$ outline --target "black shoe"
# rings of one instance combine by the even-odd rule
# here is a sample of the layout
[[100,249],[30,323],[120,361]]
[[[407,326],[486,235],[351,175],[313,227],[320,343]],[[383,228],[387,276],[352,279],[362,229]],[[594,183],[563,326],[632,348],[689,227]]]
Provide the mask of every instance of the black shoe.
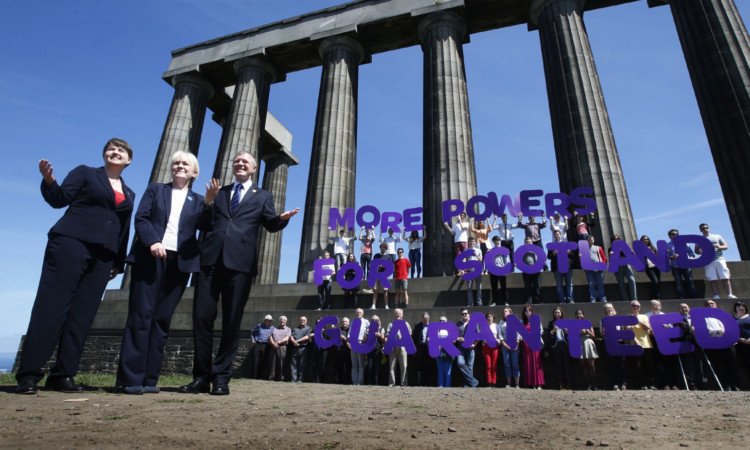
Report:
[[190,383],[186,385],[179,387],[177,391],[179,393],[189,393],[193,394],[202,393],[208,393],[210,389],[210,385],[209,382],[201,379],[195,379]]
[[83,386],[75,384],[73,377],[56,377],[52,378],[48,377],[45,383],[45,388],[50,389],[61,392],[72,393],[77,393],[83,391]]
[[37,394],[38,390],[37,382],[34,378],[30,377],[26,377],[19,381],[16,390],[16,394]]
[[227,384],[223,382],[214,382],[213,387],[211,390],[210,395],[229,395],[229,389]]

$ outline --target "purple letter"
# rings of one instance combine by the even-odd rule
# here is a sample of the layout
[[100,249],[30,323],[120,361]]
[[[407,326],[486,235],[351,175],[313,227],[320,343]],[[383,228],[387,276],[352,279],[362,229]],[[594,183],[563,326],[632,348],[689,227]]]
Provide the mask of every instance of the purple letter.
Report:
[[582,354],[581,330],[587,329],[591,328],[591,322],[586,319],[559,319],[554,322],[556,326],[561,329],[567,329],[568,333],[569,351],[570,356],[574,358],[580,358]]
[[540,206],[540,200],[531,198],[532,197],[537,197],[543,195],[543,190],[524,190],[520,192],[521,206],[521,211],[524,215],[529,216],[542,216],[544,211],[536,209],[531,209],[532,207],[536,207]]
[[358,338],[362,324],[362,319],[356,317],[352,322],[350,328],[350,338],[349,342],[351,346],[351,350],[360,354],[367,354],[373,350],[377,339],[375,335],[381,325],[376,321],[370,322],[370,325],[365,343],[359,343]]
[[581,267],[584,270],[589,270],[602,271],[607,270],[607,264],[604,262],[595,262],[591,259],[590,252],[590,248],[587,240],[579,240],[578,243],[580,257]]
[[[477,195],[468,200],[466,207],[467,215],[477,221],[483,221],[488,218],[493,211],[493,209],[491,201],[487,196]],[[484,209],[482,213],[477,213],[475,206],[479,203],[484,204]]]
[[680,313],[674,312],[650,316],[650,322],[655,340],[656,340],[658,349],[663,355],[671,355],[685,353],[689,353],[694,351],[694,347],[690,342],[686,341],[672,342],[672,339],[683,337],[683,330],[679,327],[669,327],[665,326],[681,323],[683,319]]
[[399,225],[402,219],[401,213],[396,212],[386,212],[388,211],[382,213],[382,219],[380,227],[381,232],[387,232],[388,228],[392,228],[396,234],[401,232]]
[[517,193],[515,199],[516,203],[514,205],[513,201],[509,195],[503,195],[500,200],[498,208],[496,208],[496,214],[499,218],[507,210],[509,216],[513,217],[517,216],[520,211],[521,213],[521,204],[520,197]]
[[[570,205],[570,201],[568,195],[564,193],[549,193],[545,195],[545,213],[547,217],[553,217],[555,213],[557,213],[566,218],[570,218],[571,216],[567,209]],[[555,200],[560,200],[559,204],[555,204]]]
[[484,315],[480,312],[476,312],[471,315],[469,321],[466,325],[463,346],[464,348],[468,348],[476,341],[486,341],[486,344],[493,348],[497,347],[497,340],[490,327]]
[[[338,320],[336,316],[325,316],[316,324],[314,332],[316,345],[323,349],[334,346],[341,346],[342,343],[341,338],[341,331],[339,328],[335,328],[338,323]],[[328,330],[324,328],[329,325],[333,325],[335,327]]]
[[460,271],[465,271],[461,278],[466,281],[472,280],[480,276],[481,276],[483,268],[481,260],[465,260],[469,257],[475,256],[475,249],[467,249],[454,258],[454,266]]
[[[402,347],[406,350],[407,354],[416,354],[416,348],[409,332],[408,324],[403,320],[399,319],[392,322],[390,331],[388,335],[384,349],[385,355],[390,355],[395,347]],[[400,337],[398,337],[400,332]]]
[[[437,358],[440,354],[440,348],[442,347],[450,356],[454,357],[458,356],[460,352],[453,343],[458,338],[459,332],[457,327],[454,323],[448,322],[431,322],[428,327],[428,348],[430,357]],[[440,332],[444,330],[447,334],[446,336],[440,337]]]
[[582,215],[588,214],[596,210],[596,203],[594,198],[584,197],[584,195],[593,195],[594,193],[593,188],[587,187],[582,187],[572,190],[569,196],[571,203],[582,206],[582,208],[576,208],[575,211]]
[[[378,224],[380,220],[380,213],[376,207],[371,205],[363,205],[357,212],[356,218],[358,226],[363,226],[367,229],[371,228]],[[373,217],[372,221],[365,221],[364,216],[367,213],[372,213]]]
[[[695,235],[679,235],[674,238],[674,252],[679,255],[675,262],[676,266],[682,268],[693,268],[704,267],[714,260],[715,250],[711,242],[703,236]],[[688,257],[687,246],[688,243],[698,244],[703,252],[697,259],[691,259]]]
[[334,272],[330,268],[326,268],[322,266],[329,265],[334,265],[334,259],[330,258],[322,258],[314,260],[314,284],[319,285],[323,284],[323,277],[332,275]]
[[[368,274],[367,285],[370,287],[374,287],[376,283],[376,279],[379,280],[384,288],[390,288],[391,284],[388,278],[394,273],[394,263],[389,259],[376,258],[372,260],[370,270]],[[381,266],[385,270],[380,271]]]
[[503,255],[508,257],[510,253],[509,249],[504,247],[495,247],[489,250],[485,256],[485,266],[488,271],[492,274],[498,276],[502,276],[510,274],[512,269],[512,265],[508,262],[505,266],[500,267],[495,264],[495,257],[498,255]]
[[[693,325],[695,329],[695,336],[697,344],[704,349],[720,349],[732,347],[738,340],[740,335],[738,324],[731,314],[723,310],[715,308],[695,308],[690,311]],[[708,329],[707,319],[711,318],[719,322],[724,326],[724,333],[711,335]]]
[[[557,260],[557,268],[560,273],[567,273],[569,270],[569,259],[567,256],[567,250],[574,250],[577,248],[577,244],[573,242],[550,242],[546,244],[547,249],[552,251],[556,251],[558,252],[556,256]],[[562,258],[559,256],[563,256]]]
[[404,225],[404,229],[408,232],[415,231],[419,231],[423,229],[423,225],[419,224],[421,219],[418,215],[423,213],[423,207],[418,207],[416,208],[411,208],[403,210]]
[[[527,274],[535,274],[541,272],[546,260],[546,256],[542,248],[533,244],[524,244],[514,251],[514,260],[519,270]],[[532,265],[527,265],[523,260],[523,256],[530,252],[537,254],[537,261]]]
[[632,252],[630,248],[625,241],[622,240],[612,241],[612,248],[611,246],[612,255],[610,255],[609,267],[608,270],[612,273],[616,273],[621,266],[630,264],[635,271],[644,271],[644,264]]
[[662,272],[670,272],[670,266],[668,250],[666,241],[662,240],[657,240],[657,252],[656,254],[651,250],[642,242],[638,240],[633,241],[633,249],[640,262],[647,258]]
[[329,208],[329,229],[334,230],[340,225],[344,225],[346,229],[354,229],[354,212],[353,208],[346,208],[343,216],[340,215],[340,210],[337,208]]
[[638,320],[636,316],[630,315],[621,316],[610,316],[602,318],[602,325],[604,329],[605,341],[605,347],[608,354],[614,356],[641,356],[644,352],[643,348],[639,345],[620,344],[620,340],[634,340],[635,334],[631,329],[618,329],[618,327],[632,326],[638,324]]
[[[355,261],[351,261],[342,265],[339,270],[339,273],[344,274],[340,278],[336,277],[339,284],[343,289],[353,289],[357,287],[360,283],[363,277],[363,270],[361,266]],[[355,274],[354,278],[350,281],[346,280],[345,274],[350,270],[354,270]]]
[[[515,315],[511,314],[506,317],[506,342],[510,341],[515,342],[517,341],[517,336],[520,335],[530,348],[535,351],[540,351],[542,348],[541,325],[541,318],[536,314],[530,315],[529,322],[530,328],[528,331],[523,323]],[[512,351],[515,347],[511,346]]]
[[[451,223],[451,219],[455,216],[459,216],[464,210],[464,205],[462,201],[458,199],[452,199],[450,200],[446,200],[442,202],[442,208],[443,222]],[[434,232],[434,230],[431,231]]]

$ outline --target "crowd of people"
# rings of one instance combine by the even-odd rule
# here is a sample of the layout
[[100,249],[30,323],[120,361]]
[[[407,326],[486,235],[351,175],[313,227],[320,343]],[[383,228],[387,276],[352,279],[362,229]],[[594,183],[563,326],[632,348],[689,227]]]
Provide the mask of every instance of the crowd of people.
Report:
[[[650,301],[650,312],[642,313],[640,303],[635,300],[630,303],[631,314],[637,318],[637,325],[624,327],[633,331],[635,340],[623,343],[640,345],[644,350],[643,355],[626,357],[608,354],[603,341],[605,329],[602,325],[578,330],[581,340],[569,340],[568,329],[559,327],[557,321],[566,318],[562,307],[555,308],[546,327],[540,324],[538,331],[543,343],[542,350],[534,350],[519,334],[508,336],[507,317],[515,311],[509,306],[504,307],[500,318],[489,312],[485,317],[495,343],[480,340],[467,347],[462,346],[469,324],[470,310],[463,308],[457,321],[458,335],[454,342],[458,356],[453,356],[441,346],[438,357],[431,357],[428,350],[431,319],[429,312],[422,313],[421,320],[412,326],[407,323],[416,352],[409,356],[403,346],[396,346],[388,356],[384,351],[389,339],[402,339],[401,334],[391,334],[395,321],[403,319],[403,310],[396,308],[390,323],[386,326],[377,314],[365,319],[363,309],[356,309],[354,319],[360,319],[361,327],[355,332],[349,317],[343,317],[338,328],[342,344],[324,348],[315,341],[315,327],[306,326],[306,317],[301,317],[298,328],[290,330],[283,315],[275,328],[270,315],[251,331],[254,348],[251,378],[298,382],[324,382],[360,385],[408,385],[410,381],[419,386],[455,387],[555,388],[596,390],[600,389],[623,390],[633,389],[698,390],[713,389],[740,390],[739,365],[750,375],[750,318],[746,304],[738,302],[733,305],[733,312],[740,330],[740,339],[733,347],[725,349],[703,349],[696,344],[694,326],[687,303],[678,305],[683,322],[673,325],[682,329],[681,341],[694,343],[694,351],[677,355],[663,355],[659,350],[648,317],[665,313],[659,300]],[[725,330],[722,321],[707,317],[705,326],[712,337],[722,335]],[[523,305],[520,319],[528,332],[532,332],[531,318],[535,313],[533,305]],[[376,339],[369,353],[363,354],[352,349],[352,341],[366,345],[369,339]],[[570,342],[581,342],[581,358],[570,357]],[[603,308],[604,317],[617,315],[613,303],[604,303]],[[717,308],[714,299],[706,299],[704,307]],[[323,330],[328,338],[335,335],[329,325]],[[575,311],[575,319],[586,319],[581,309]],[[291,357],[279,349],[280,345],[290,347]],[[437,336],[445,338],[448,332],[442,328]],[[448,318],[441,315],[439,322],[447,322]]]
[[[481,261],[487,275],[485,256],[495,246],[509,249],[509,255],[496,255],[493,262],[496,267],[511,266],[512,273],[519,263],[514,261],[515,239],[514,229],[523,229],[525,243],[544,247],[541,230],[549,226],[546,216],[538,223],[533,215],[524,224],[523,214],[519,214],[516,223],[509,223],[507,214],[489,220],[473,222],[462,212],[453,224],[445,222],[443,227],[454,239],[455,257],[467,250],[473,250],[465,260]],[[396,307],[408,308],[408,278],[421,277],[421,246],[427,234],[414,231],[407,237],[405,230],[400,237],[390,227],[386,236],[380,235],[380,253],[372,253],[373,244],[376,240],[374,228],[362,228],[358,239],[362,241],[360,262],[366,279],[372,259],[385,258],[395,263],[393,282],[396,293]],[[605,270],[584,269],[581,263],[581,256],[577,248],[560,255],[558,250],[547,250],[543,271],[550,270],[554,276],[557,303],[575,303],[573,287],[573,270],[584,270],[589,296],[578,301],[607,302],[604,286]],[[570,220],[555,213],[549,220],[552,242],[566,242],[571,239],[588,241],[590,260],[595,263],[606,263],[614,254],[611,245],[606,251],[589,231],[597,224],[594,213],[583,215],[574,214],[575,227],[570,225]],[[703,223],[698,226],[700,233],[714,245],[714,260],[703,269],[711,287],[714,299],[720,298],[720,283],[729,299],[736,299],[731,286],[730,273],[722,252],[729,248],[721,235],[711,233],[708,225]],[[678,267],[677,260],[681,255],[675,251],[675,239],[680,232],[672,228],[668,233],[667,251],[678,299],[698,298],[691,268]],[[623,264],[615,274],[621,301],[632,301],[637,299],[635,272],[631,265]],[[330,265],[325,266],[333,273],[339,269],[338,261],[356,261],[354,254],[354,236],[347,237],[345,230],[339,230],[339,237],[330,236],[329,240],[333,242],[337,265],[334,270]],[[523,273],[524,297],[520,303],[532,304],[543,303],[540,273]],[[662,299],[662,273],[650,259],[643,257],[644,271],[650,281],[648,299]],[[510,304],[506,277],[489,273],[491,289],[491,306]],[[466,281],[467,306],[483,306],[482,276]],[[330,309],[330,290],[332,275],[327,275],[319,288],[319,309]],[[379,281],[373,290],[372,309],[376,309],[379,290],[383,292],[385,310],[390,308],[389,289],[382,286]],[[344,308],[356,307],[358,288],[348,291]],[[538,253],[526,252],[522,258],[525,266],[537,265]],[[642,235],[639,240],[654,253],[659,253],[648,235]],[[691,259],[703,253],[698,244],[694,250],[686,244],[687,257]],[[396,246],[401,241],[408,243],[408,260],[404,255],[404,249]],[[609,243],[622,240],[619,235],[612,235]],[[344,275],[353,280],[354,271],[350,270]],[[456,276],[463,276],[466,270],[456,270]],[[400,292],[404,292],[404,303],[400,302]],[[330,258],[326,251],[321,257]]]
[[[109,139],[102,152],[104,167],[78,166],[59,184],[49,160],[39,160],[42,197],[54,208],[68,208],[50,230],[39,284],[16,375],[19,394],[35,394],[45,373],[43,368],[56,348],[57,356],[44,385],[56,391],[79,392],[83,387],[75,383],[84,344],[108,280],[124,271],[125,262],[132,267],[128,312],[115,385],[126,394],[157,393],[162,360],[172,317],[192,273],[196,281],[193,314],[194,349],[193,381],[177,390],[182,393],[206,393],[228,395],[234,360],[238,351],[240,327],[253,278],[258,274],[257,241],[260,225],[270,232],[281,231],[300,208],[276,215],[272,195],[252,184],[257,163],[252,154],[240,150],[232,160],[233,183],[222,187],[217,179],[210,180],[203,196],[191,190],[200,169],[195,155],[180,150],[170,157],[171,183],[149,183],[134,215],[136,236],[128,253],[131,216],[135,206],[135,195],[121,176],[132,160],[133,150],[123,139]],[[337,348],[349,356],[337,358],[335,381],[378,384],[381,366],[389,365],[388,384],[406,384],[409,358],[401,346],[385,357],[383,350],[390,337],[409,331],[419,349],[417,379],[424,384],[433,378],[427,373],[436,368],[439,386],[452,386],[452,367],[456,365],[463,385],[474,387],[480,383],[474,375],[476,347],[460,348],[457,358],[441,353],[434,362],[425,352],[429,315],[412,329],[383,327],[377,315],[365,321],[363,309],[355,310],[364,325],[356,336],[350,336],[348,319],[342,319],[342,332],[346,345]],[[252,329],[252,376],[303,382],[309,370],[321,381],[329,350],[318,345],[304,316],[293,330],[282,315],[276,327],[271,316]],[[373,259],[385,259],[394,265],[395,320],[400,320],[409,303],[408,278],[421,277],[421,246],[427,231],[396,234],[392,228],[378,237],[380,253],[374,253],[375,230],[363,228],[359,234],[361,267],[366,277]],[[525,343],[508,344],[504,318],[513,311],[506,305],[501,321],[487,315],[498,345],[479,344],[482,362],[486,360],[488,385],[496,385],[501,353],[507,385],[540,387],[546,384],[541,355]],[[443,224],[454,237],[456,254],[472,248],[471,258],[483,262],[490,243],[513,250],[513,229],[524,229],[526,243],[542,247],[541,229],[547,227],[547,218],[508,224],[508,217],[471,224],[463,213],[454,225]],[[357,264],[353,251],[354,237],[343,230],[331,237],[334,258],[319,288],[318,310],[331,309],[331,280],[346,262]],[[589,240],[592,260],[606,262],[607,256],[588,231],[595,224],[593,215],[576,217],[576,227],[570,227],[567,219],[556,214],[549,220],[555,241],[571,235]],[[723,253],[727,243],[702,223],[699,228],[715,249],[715,258],[705,271],[717,299],[721,281],[730,298],[734,298]],[[590,345],[596,336],[593,330],[584,330],[585,362],[581,362],[589,386],[596,386],[596,348]],[[523,275],[528,297],[521,316],[528,329],[534,311],[531,304],[540,301],[538,275]],[[732,359],[727,352],[706,351],[729,387],[736,387]],[[690,270],[672,266],[680,296],[696,296]],[[602,286],[602,272],[586,270],[591,301],[606,301]],[[623,295],[637,305],[632,269],[617,272]],[[493,304],[507,304],[508,298],[504,277],[490,276]],[[570,275],[556,274],[559,302],[574,302]],[[642,377],[655,362],[673,375],[673,367],[648,351],[637,362]],[[468,283],[468,305],[482,305],[482,276]],[[551,348],[562,344],[566,332],[553,327],[539,330]],[[660,273],[656,267],[647,266],[653,284],[652,297],[659,298]],[[349,351],[353,343],[364,343],[368,338],[376,341],[367,355]],[[214,327],[220,300],[222,313],[219,346],[214,352]],[[370,309],[375,309],[379,290],[384,290],[385,308],[389,310],[388,288],[375,285]],[[457,344],[464,338],[469,310],[462,310]],[[646,320],[635,339],[645,347],[649,340]],[[357,288],[346,290],[347,306],[357,306]],[[517,264],[512,255],[495,259],[495,265]],[[558,270],[562,255],[549,254],[553,272]],[[535,252],[523,256],[524,262],[534,265]],[[567,385],[565,362],[561,361],[563,385]],[[674,243],[670,241],[670,259],[676,260]],[[573,268],[578,258],[572,253],[567,256]],[[408,255],[398,244],[402,241],[408,244]],[[625,388],[627,381],[618,381],[614,385]],[[694,255],[704,251],[696,245]],[[740,344],[749,345],[745,335]],[[678,230],[669,231],[671,240]],[[651,246],[647,236],[641,241]]]

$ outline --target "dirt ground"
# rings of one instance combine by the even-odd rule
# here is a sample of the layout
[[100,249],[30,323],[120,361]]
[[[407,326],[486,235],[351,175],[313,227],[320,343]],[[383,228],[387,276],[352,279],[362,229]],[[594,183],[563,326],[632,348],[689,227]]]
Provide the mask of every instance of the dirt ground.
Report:
[[747,448],[750,425],[750,392],[624,391],[569,391],[485,388],[465,389],[460,388],[382,387],[279,383],[241,379],[231,381],[231,396],[178,394],[174,388],[164,388],[160,394],[130,396],[93,388],[79,395],[43,391],[33,396],[14,395],[14,386],[3,386],[0,395],[0,448],[144,448],[273,448],[296,447],[327,448],[485,448],[512,447],[561,448],[603,446],[618,448],[717,448]]

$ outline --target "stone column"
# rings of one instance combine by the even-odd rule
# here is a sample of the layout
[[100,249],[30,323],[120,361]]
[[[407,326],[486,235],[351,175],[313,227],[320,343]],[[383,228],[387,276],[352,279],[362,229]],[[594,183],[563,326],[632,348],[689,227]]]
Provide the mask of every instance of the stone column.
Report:
[[307,282],[312,279],[313,263],[328,245],[329,208],[353,208],[355,204],[356,141],[358,74],[358,67],[365,55],[364,47],[352,37],[336,36],[324,40],[318,49],[323,60],[321,79],[305,205],[297,282]]
[[[260,166],[259,150],[264,130],[270,89],[270,85],[277,79],[278,73],[271,64],[259,57],[253,56],[234,61],[234,68],[237,78],[227,124],[222,135],[222,145],[218,153],[214,173],[214,177],[219,179],[223,186],[233,181],[232,162],[235,155],[241,151],[250,152]],[[258,170],[252,175],[253,183],[257,186],[258,176]]]
[[[170,159],[172,154],[179,150],[188,151],[197,155],[208,101],[214,94],[214,90],[210,83],[196,75],[188,74],[175,76],[171,81],[175,91],[155,160],[149,182],[156,182],[165,183],[171,181],[171,168]],[[131,276],[129,265],[123,275],[121,289],[129,289]]]
[[533,0],[530,11],[530,20],[538,25],[547,87],[560,188],[562,192],[568,193],[578,187],[592,187],[597,206],[595,227],[591,230],[599,244],[607,248],[611,235],[617,234],[630,243],[637,238],[627,191],[602,91],[582,16],[584,0]]
[[671,0],[669,3],[692,82],[731,222],[741,259],[750,260],[750,199],[747,194],[750,190],[750,116],[750,38],[733,0]]
[[213,96],[214,90],[210,83],[196,75],[176,75],[172,80],[175,91],[170,109],[150,177],[150,182],[171,182],[171,174],[170,159],[172,154],[178,150],[187,151],[197,155],[207,106],[208,99]]
[[[264,169],[262,188],[273,195],[274,203],[277,213],[285,212],[285,205],[287,186],[289,166],[298,164],[298,160],[286,149],[282,148],[280,152],[276,152],[270,155],[263,155]],[[259,273],[255,280],[259,284],[278,284],[281,255],[282,231],[275,233],[269,233],[262,227],[259,236]]]
[[435,13],[429,15],[419,23],[418,31],[424,55],[423,88],[423,221],[426,227],[426,239],[423,246],[423,267],[425,276],[435,276],[452,275],[455,271],[454,262],[453,238],[442,226],[442,202],[451,199],[460,199],[465,203],[478,193],[465,71],[463,59],[462,44],[467,32],[466,24],[462,19],[451,13]]

